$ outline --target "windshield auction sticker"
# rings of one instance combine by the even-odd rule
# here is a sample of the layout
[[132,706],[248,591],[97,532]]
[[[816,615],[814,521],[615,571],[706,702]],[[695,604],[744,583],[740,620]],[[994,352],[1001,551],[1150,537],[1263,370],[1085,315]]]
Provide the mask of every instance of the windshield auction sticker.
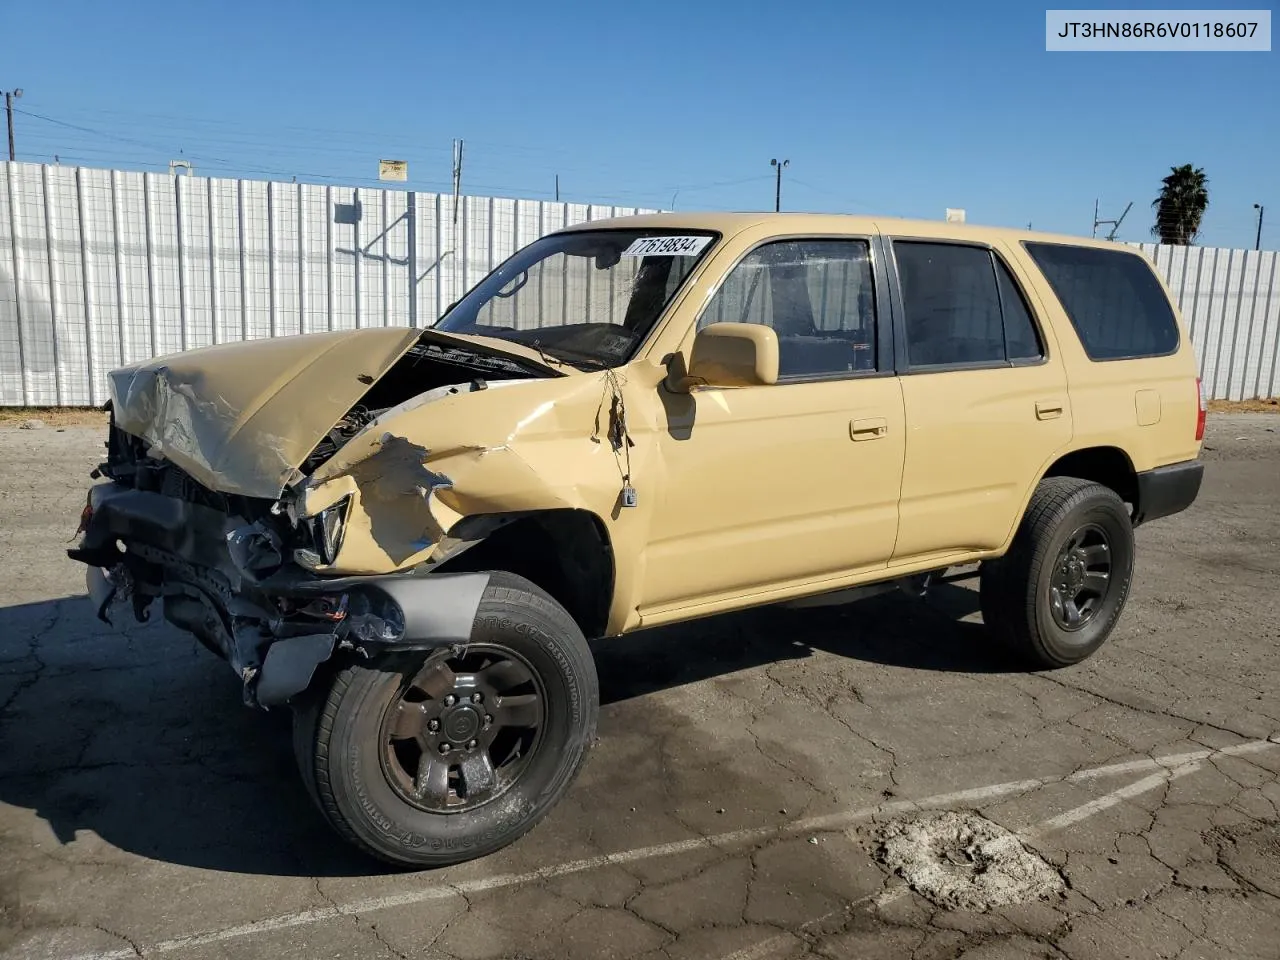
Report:
[[1046,51],[1155,51],[1264,52],[1271,50],[1271,10],[1046,10]]
[[655,256],[696,256],[711,240],[711,236],[659,236],[636,239],[621,255],[632,257]]

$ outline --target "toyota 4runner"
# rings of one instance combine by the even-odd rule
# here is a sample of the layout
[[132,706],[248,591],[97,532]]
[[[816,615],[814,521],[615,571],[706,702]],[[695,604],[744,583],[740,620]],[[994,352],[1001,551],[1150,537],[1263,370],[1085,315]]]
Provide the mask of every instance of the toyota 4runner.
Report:
[[212,346],[113,371],[107,456],[89,493],[73,558],[88,564],[89,597],[104,620],[123,609],[142,619],[153,606],[231,664],[249,705],[293,709],[297,759],[308,791],[337,833],[367,852],[397,863],[437,866],[483,855],[507,845],[538,821],[571,784],[595,730],[599,688],[587,640],[762,604],[840,602],[979,562],[981,611],[991,634],[1037,669],[1072,665],[1097,651],[1115,627],[1131,583],[1135,525],[1185,509],[1199,492],[1204,411],[1191,346],[1165,288],[1141,253],[1112,243],[943,223],[817,215],[663,215],[591,222],[546,235],[511,256],[427,329],[359,329]]

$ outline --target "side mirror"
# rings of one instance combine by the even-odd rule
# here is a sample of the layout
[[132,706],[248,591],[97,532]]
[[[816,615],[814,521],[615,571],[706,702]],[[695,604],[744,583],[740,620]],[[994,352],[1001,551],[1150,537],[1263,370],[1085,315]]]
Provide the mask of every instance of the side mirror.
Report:
[[687,372],[679,371],[679,360],[673,373],[684,375],[668,377],[672,388],[686,392],[693,386],[731,387],[776,384],[779,371],[779,350],[776,332],[770,327],[758,324],[724,322],[709,325],[696,333]]

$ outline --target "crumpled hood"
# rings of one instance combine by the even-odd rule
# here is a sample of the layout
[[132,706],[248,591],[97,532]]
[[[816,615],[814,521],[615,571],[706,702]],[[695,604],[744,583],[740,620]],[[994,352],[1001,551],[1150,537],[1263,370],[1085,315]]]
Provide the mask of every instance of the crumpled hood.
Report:
[[423,333],[420,329],[374,328],[292,336],[218,345],[154,359],[110,372],[110,389],[115,423],[123,430],[148,441],[154,454],[165,457],[206,487],[226,493],[274,499],[298,476],[298,469],[322,438]]

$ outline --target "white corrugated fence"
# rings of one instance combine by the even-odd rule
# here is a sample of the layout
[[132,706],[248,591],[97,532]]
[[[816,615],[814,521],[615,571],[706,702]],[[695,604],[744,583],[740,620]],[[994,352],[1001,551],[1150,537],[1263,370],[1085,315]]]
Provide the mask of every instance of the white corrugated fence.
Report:
[[122,364],[203,345],[304,332],[383,326],[426,326],[503,259],[541,235],[568,224],[647,211],[626,207],[462,196],[444,195],[396,190],[193,177],[11,162],[4,164],[0,196],[0,405],[98,405],[106,400],[106,372]]
[[1277,396],[1280,383],[1280,256],[1277,252],[1204,247],[1140,244],[1170,289],[1189,328],[1207,395],[1212,398],[1236,400]]
[[[304,332],[374,326],[428,326],[452,302],[516,249],[561,225],[642,212],[637,208],[463,196],[444,195],[396,190],[195,177],[8,162],[0,186],[0,406],[97,405],[105,401],[105,372],[123,364],[202,345]],[[1190,328],[1208,396],[1234,399],[1276,395],[1280,360],[1280,256],[1266,252],[1141,244],[1170,287]]]

